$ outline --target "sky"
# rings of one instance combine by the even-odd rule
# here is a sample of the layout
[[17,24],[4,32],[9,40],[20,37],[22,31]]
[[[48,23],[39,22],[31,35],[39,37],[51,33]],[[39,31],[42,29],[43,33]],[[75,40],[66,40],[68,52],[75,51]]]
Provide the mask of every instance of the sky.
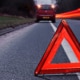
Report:
[[44,4],[51,4],[53,2],[54,5],[56,2],[56,0],[34,0],[37,2],[35,3]]

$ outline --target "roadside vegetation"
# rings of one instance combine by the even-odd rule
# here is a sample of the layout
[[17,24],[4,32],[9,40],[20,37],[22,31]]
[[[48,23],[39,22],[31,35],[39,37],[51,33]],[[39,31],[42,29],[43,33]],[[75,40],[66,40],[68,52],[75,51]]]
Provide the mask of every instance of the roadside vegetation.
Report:
[[15,27],[19,25],[27,23],[28,24],[33,23],[34,22],[34,18],[33,18],[35,14],[35,7],[34,0],[28,0],[30,1],[26,0],[0,0],[0,29],[2,29],[10,27],[14,28]]
[[3,15],[5,16],[0,16],[0,29],[2,29],[10,27],[14,28],[15,27],[22,24],[27,24],[25,23],[29,24],[33,23],[35,19],[33,18],[26,18],[18,16],[19,17],[15,16],[7,16]]

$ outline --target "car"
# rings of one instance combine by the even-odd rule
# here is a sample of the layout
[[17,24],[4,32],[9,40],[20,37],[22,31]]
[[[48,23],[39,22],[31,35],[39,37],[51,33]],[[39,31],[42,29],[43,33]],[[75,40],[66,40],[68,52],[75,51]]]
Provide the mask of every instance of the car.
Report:
[[50,21],[55,22],[55,5],[51,4],[53,5],[47,5],[49,4],[42,5],[38,4],[37,6],[36,15],[36,22],[39,22],[41,20],[52,20]]

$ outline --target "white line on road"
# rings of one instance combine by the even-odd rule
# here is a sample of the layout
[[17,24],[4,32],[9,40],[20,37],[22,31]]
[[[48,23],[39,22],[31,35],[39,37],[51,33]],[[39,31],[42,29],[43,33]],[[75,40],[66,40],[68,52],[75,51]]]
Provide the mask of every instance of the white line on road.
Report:
[[[67,40],[64,38],[61,44],[66,54],[70,61],[71,62],[79,62],[77,58],[76,57],[76,56],[73,51]],[[55,33],[57,29],[56,27],[53,23],[50,22],[50,24],[52,28],[54,31]],[[80,74],[78,72],[77,75],[79,80],[80,80]]]

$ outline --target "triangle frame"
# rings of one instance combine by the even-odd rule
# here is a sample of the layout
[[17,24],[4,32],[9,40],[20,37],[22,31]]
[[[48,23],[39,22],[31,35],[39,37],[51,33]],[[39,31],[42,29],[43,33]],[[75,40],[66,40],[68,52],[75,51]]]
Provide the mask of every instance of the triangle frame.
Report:
[[51,62],[53,58],[54,60],[54,57],[57,51],[60,46],[61,43],[64,38],[66,39],[72,48],[79,62],[80,60],[80,46],[78,41],[74,34],[70,28],[68,24],[65,20],[62,20],[58,27],[58,28],[53,37],[44,54],[41,60],[36,69],[34,73],[35,75],[42,74],[54,74],[65,73],[80,72],[80,62],[70,63],[62,63],[56,64],[57,63],[52,64]]

